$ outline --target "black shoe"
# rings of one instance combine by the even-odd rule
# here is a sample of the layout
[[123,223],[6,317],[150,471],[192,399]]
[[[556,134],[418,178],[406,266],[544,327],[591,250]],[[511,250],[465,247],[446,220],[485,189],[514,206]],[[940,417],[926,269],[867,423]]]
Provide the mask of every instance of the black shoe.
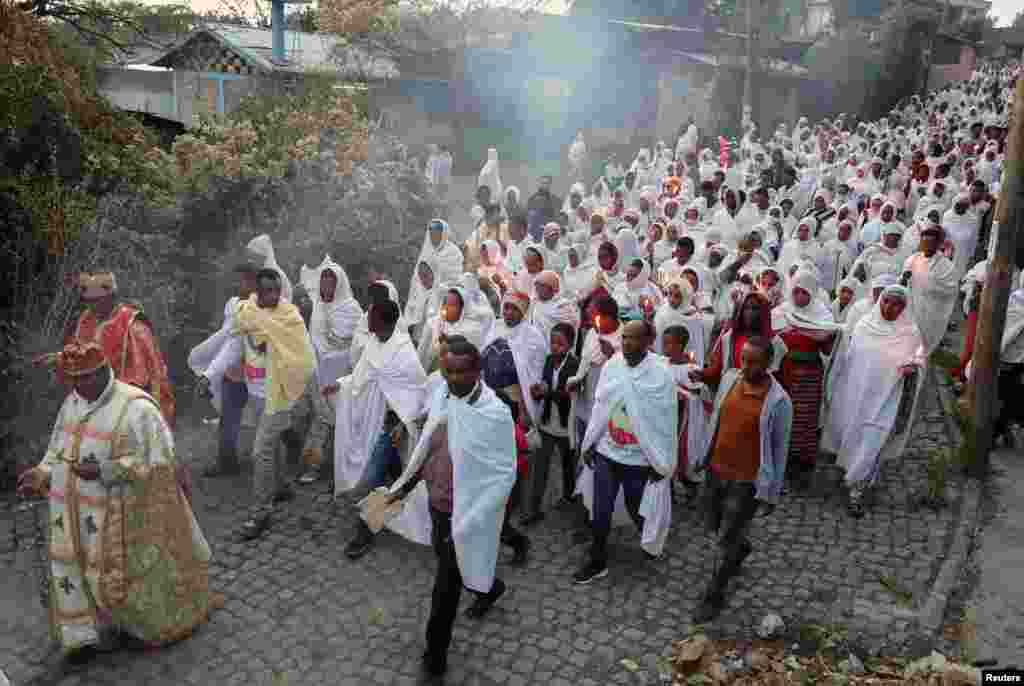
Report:
[[847,509],[850,516],[856,519],[862,519],[865,515],[865,510],[862,502],[858,501],[851,501],[848,505]]
[[721,592],[709,592],[702,600],[700,605],[695,612],[693,616],[694,623],[699,624],[704,624],[714,620],[720,613],[724,605],[724,598]]
[[506,584],[500,579],[496,578],[489,593],[478,595],[476,599],[473,603],[465,612],[466,617],[472,619],[479,619],[485,616],[507,590]]
[[447,657],[437,658],[427,650],[422,656],[423,667],[427,674],[433,677],[439,677],[445,674],[447,670]]
[[273,499],[274,504],[281,504],[295,499],[296,493],[294,489],[290,486],[286,486],[275,493]]
[[67,665],[73,667],[78,667],[86,665],[95,659],[99,652],[95,645],[87,645],[66,655],[64,659]]
[[545,514],[542,512],[536,512],[531,514],[525,515],[520,519],[520,524],[525,527],[529,527],[541,521],[545,518]]
[[357,560],[364,556],[372,547],[375,539],[373,534],[367,526],[361,524],[355,537],[346,547],[344,552],[347,557],[352,560]]
[[576,496],[564,496],[556,503],[555,507],[560,510],[570,510],[576,506],[578,502]]
[[513,545],[514,549],[514,554],[509,564],[513,566],[522,566],[527,562],[530,543],[528,539],[524,536],[520,536],[519,540]]
[[752,550],[752,546],[749,541],[744,540],[742,544],[740,554],[736,565],[738,570],[746,558],[751,554]]
[[574,584],[579,585],[587,585],[596,580],[606,577],[608,574],[607,564],[601,563],[591,560],[575,573],[573,580]]
[[241,469],[240,465],[236,463],[232,464],[223,464],[219,462],[216,464],[208,466],[201,471],[201,476],[205,478],[219,478],[236,476],[241,473]]

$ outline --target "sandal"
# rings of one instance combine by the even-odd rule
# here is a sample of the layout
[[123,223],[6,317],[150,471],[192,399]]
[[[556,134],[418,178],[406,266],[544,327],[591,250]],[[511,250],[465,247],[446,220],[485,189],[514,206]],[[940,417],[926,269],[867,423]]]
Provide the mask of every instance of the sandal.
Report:
[[311,469],[306,471],[297,478],[297,483],[301,485],[310,485],[317,482],[319,479],[319,469]]

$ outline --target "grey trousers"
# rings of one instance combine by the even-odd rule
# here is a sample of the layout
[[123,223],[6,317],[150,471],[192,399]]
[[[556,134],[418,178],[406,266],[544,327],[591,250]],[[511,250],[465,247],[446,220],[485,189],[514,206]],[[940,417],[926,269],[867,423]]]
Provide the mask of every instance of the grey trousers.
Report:
[[273,495],[286,486],[285,461],[280,449],[282,434],[292,426],[292,413],[289,409],[270,414],[264,413],[260,419],[254,440],[252,452],[254,467],[253,478],[254,514],[259,515],[268,515],[273,511]]

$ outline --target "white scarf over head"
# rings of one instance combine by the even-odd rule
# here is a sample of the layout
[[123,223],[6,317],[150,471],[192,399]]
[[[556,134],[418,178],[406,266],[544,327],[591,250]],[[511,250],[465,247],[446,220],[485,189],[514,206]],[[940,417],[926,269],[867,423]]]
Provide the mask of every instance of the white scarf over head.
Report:
[[485,349],[496,340],[505,339],[512,353],[522,397],[522,401],[535,425],[540,423],[540,402],[533,399],[529,389],[535,384],[541,383],[543,370],[548,350],[548,343],[541,332],[525,318],[513,327],[509,327],[503,318],[499,318],[491,328],[484,340],[481,350]]
[[[310,296],[313,306],[310,324],[310,333],[318,360],[318,377],[326,384],[351,371],[350,350],[352,340],[363,314],[362,309],[352,294],[350,283],[345,270],[327,255],[318,267],[311,269],[303,265],[300,271],[300,281]],[[320,279],[325,270],[335,275],[336,285],[333,300],[325,303],[320,296]]]
[[913,318],[909,304],[895,321],[887,321],[881,316],[880,303],[887,294],[907,298],[907,290],[900,286],[889,286],[870,312],[857,323],[850,339],[835,356],[829,382],[830,398],[828,417],[822,443],[823,449],[838,454],[838,463],[847,469],[847,482],[856,483],[870,481],[876,476],[880,459],[899,456],[912,430],[909,425],[900,437],[890,437],[897,416],[904,379],[899,368],[908,364],[923,365],[924,357],[921,337]]
[[[772,310],[772,330],[779,331],[788,328],[798,329],[805,332],[831,333],[842,329],[841,325],[836,324],[829,307],[821,299],[817,275],[811,270],[801,266],[792,279],[786,300]],[[810,302],[802,307],[794,301],[793,292],[797,287],[810,294]]]

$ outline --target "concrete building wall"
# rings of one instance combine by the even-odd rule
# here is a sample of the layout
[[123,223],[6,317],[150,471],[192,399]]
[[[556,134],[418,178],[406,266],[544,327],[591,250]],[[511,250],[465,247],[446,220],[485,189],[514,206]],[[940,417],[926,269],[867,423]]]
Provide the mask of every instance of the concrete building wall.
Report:
[[930,72],[928,85],[930,89],[940,88],[946,84],[969,79],[976,66],[977,57],[975,48],[965,44],[960,50],[960,58],[958,63],[945,65],[933,65]]

